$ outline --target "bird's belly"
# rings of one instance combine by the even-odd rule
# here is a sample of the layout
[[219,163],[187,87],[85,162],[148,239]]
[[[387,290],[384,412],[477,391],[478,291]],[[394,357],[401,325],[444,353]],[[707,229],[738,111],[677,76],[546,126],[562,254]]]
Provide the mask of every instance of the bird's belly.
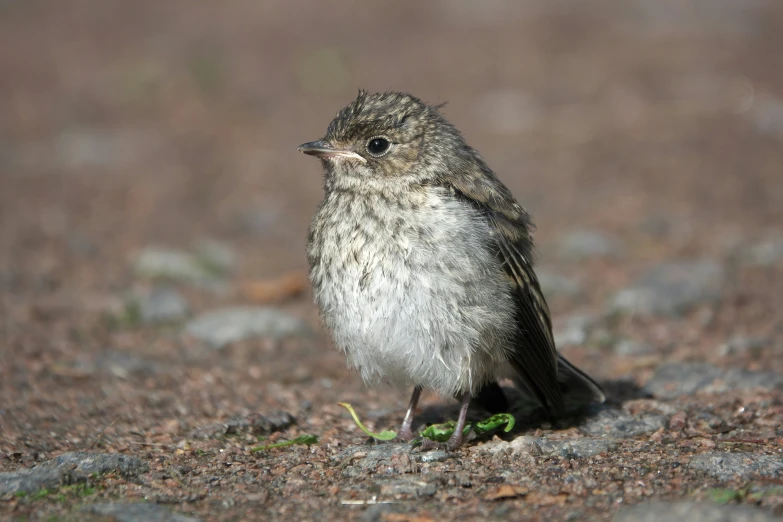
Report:
[[505,360],[514,325],[509,285],[487,245],[489,231],[479,218],[463,207],[443,216],[431,209],[429,215],[409,216],[407,226],[388,226],[381,221],[371,225],[372,234],[368,236],[366,217],[356,229],[364,232],[338,234],[328,228],[312,239],[320,244],[320,261],[311,270],[316,296],[325,323],[332,331],[336,345],[346,354],[350,365],[358,369],[366,382],[384,380],[403,385],[422,385],[448,396],[476,389],[492,378]]

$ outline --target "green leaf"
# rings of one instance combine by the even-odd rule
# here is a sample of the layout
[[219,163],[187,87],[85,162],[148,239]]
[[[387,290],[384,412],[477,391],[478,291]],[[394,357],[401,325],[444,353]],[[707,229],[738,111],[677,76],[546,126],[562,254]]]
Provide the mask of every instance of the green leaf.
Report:
[[253,447],[250,452],[256,452],[270,449],[296,445],[305,445],[309,446],[318,442],[318,438],[313,435],[306,434],[298,437],[296,439],[269,444],[264,446]]
[[778,497],[783,496],[783,487],[773,486],[774,487],[764,488],[766,489],[750,492],[750,487],[746,488],[747,494],[745,498],[750,501],[755,502],[759,502],[767,497]]
[[[472,428],[477,435],[482,435],[505,425],[504,431],[509,432],[513,427],[515,423],[515,419],[511,414],[505,413],[501,413],[479,422],[472,426],[469,425],[464,428],[463,435],[467,436]],[[453,433],[456,427],[456,421],[448,421],[448,422],[429,426],[419,433],[421,436],[437,442],[446,442]]]
[[721,504],[726,504],[733,501],[742,501],[748,492],[742,489],[738,490],[718,488],[707,490],[708,497],[714,502]]
[[511,414],[505,413],[499,413],[501,414],[496,414],[486,420],[476,423],[474,430],[478,436],[496,429],[505,424],[504,432],[509,432],[515,426],[515,419]]
[[352,406],[348,403],[340,402],[339,405],[347,409],[353,418],[358,427],[363,431],[369,436],[378,440],[387,441],[394,439],[397,435],[397,433],[392,431],[383,431],[379,433],[375,433],[366,428],[359,419],[358,416]]
[[[441,424],[434,424],[427,427],[422,431],[420,433],[421,436],[437,442],[446,442],[456,429],[456,421],[449,421]],[[470,426],[467,426],[463,432],[465,434],[469,433]]]

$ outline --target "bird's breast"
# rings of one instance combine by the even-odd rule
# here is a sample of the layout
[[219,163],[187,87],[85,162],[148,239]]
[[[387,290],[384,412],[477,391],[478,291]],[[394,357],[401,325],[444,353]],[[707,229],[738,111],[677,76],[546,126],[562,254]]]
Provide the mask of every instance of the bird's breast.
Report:
[[508,285],[489,245],[491,238],[488,224],[476,211],[442,191],[434,190],[415,194],[403,202],[388,198],[328,194],[312,222],[308,254],[315,297],[325,323],[332,330],[336,344],[368,381],[381,377],[400,382],[453,378],[439,387],[445,393],[462,386],[473,378],[475,364],[482,364],[480,357],[471,358],[482,346],[482,336],[500,324],[511,323],[512,308]]
[[474,210],[438,191],[432,190],[394,198],[379,195],[361,196],[348,193],[328,194],[313,220],[308,251],[314,284],[355,284],[362,289],[367,289],[370,280],[389,283],[410,283],[416,274],[440,273],[444,277],[465,277],[463,272],[472,270],[471,260],[479,262],[488,255],[489,234],[486,223]]

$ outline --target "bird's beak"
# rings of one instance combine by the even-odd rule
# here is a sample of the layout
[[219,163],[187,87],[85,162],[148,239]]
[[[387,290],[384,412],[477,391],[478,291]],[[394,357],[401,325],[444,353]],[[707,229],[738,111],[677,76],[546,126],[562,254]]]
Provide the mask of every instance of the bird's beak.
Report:
[[349,150],[341,149],[337,148],[329,142],[322,140],[302,144],[296,150],[305,154],[323,158],[349,158],[358,160],[362,162],[366,162],[365,158],[354,152]]

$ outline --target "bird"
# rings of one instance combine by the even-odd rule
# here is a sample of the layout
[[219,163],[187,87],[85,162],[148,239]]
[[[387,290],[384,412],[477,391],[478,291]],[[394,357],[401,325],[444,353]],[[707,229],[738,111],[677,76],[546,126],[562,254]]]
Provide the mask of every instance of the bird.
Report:
[[499,382],[508,378],[527,395],[534,397],[552,417],[564,414],[567,403],[602,403],[606,398],[599,384],[566,360],[556,349],[549,309],[534,270],[533,221],[476,150],[468,145],[459,130],[442,115],[442,105],[429,105],[409,93],[397,92],[369,93],[360,89],[356,98],[337,112],[322,139],[302,144],[297,150],[320,159],[324,174],[324,195],[310,223],[307,246],[309,276],[322,320],[338,348],[367,384],[386,382],[414,389],[398,434],[400,440],[412,441],[414,413],[424,388],[461,401],[456,428],[444,446],[451,451],[463,445],[468,409],[472,399],[491,412],[501,412],[509,406]]

